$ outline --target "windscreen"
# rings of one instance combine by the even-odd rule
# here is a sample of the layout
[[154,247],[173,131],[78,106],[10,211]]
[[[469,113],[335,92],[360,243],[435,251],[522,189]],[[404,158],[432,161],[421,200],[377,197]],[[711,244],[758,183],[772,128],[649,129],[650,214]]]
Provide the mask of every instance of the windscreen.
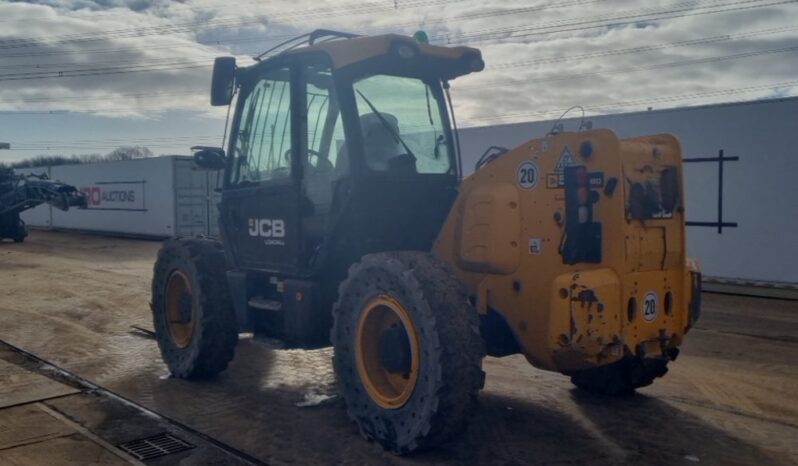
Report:
[[415,168],[418,173],[433,173],[442,174],[455,172],[451,147],[444,125],[444,100],[439,86],[432,86],[419,79],[387,75],[372,75],[356,81],[353,85],[363,138],[366,163],[374,171],[387,171],[391,166],[391,161],[403,157],[415,158]]

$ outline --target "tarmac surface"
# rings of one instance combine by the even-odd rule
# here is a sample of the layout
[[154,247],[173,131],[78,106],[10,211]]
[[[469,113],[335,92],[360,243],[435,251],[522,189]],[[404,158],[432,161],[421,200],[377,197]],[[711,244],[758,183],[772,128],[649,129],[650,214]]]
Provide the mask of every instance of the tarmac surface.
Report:
[[330,350],[280,350],[266,342],[242,339],[230,368],[214,381],[190,382],[170,378],[153,339],[135,328],[152,329],[149,306],[151,270],[160,243],[64,233],[34,231],[24,244],[0,243],[0,340],[12,346],[0,345],[0,464],[142,464],[119,450],[116,445],[159,432],[169,432],[193,445],[193,449],[147,461],[143,464],[508,464],[637,464],[798,465],[798,302],[705,294],[703,318],[688,336],[681,355],[666,376],[628,399],[611,399],[587,395],[573,388],[567,377],[534,369],[520,356],[485,359],[487,379],[478,410],[463,436],[437,449],[400,458],[361,438],[336,394]]

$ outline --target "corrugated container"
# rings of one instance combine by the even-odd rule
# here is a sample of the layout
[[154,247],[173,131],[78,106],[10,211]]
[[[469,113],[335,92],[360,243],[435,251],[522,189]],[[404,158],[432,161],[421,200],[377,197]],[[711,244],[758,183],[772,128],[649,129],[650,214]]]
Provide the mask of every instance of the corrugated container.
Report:
[[87,210],[71,209],[67,212],[47,207],[36,208],[48,210],[52,219],[48,224],[38,211],[25,216],[31,226],[137,236],[166,237],[177,235],[215,234],[211,224],[216,222],[210,202],[214,187],[209,184],[209,178],[217,175],[195,168],[192,157],[176,156],[165,156],[145,159],[89,164],[56,166],[50,168],[51,178],[73,185],[86,194],[88,199]]

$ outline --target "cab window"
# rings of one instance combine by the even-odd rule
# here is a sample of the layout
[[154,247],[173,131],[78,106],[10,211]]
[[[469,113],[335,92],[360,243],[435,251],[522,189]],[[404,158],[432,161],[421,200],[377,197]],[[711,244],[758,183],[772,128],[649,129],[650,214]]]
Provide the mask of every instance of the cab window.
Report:
[[291,87],[290,83],[291,71],[288,67],[266,72],[264,76],[254,84],[244,101],[242,112],[235,137],[234,154],[234,164],[230,181],[232,185],[256,183],[272,180],[287,178],[291,175]]

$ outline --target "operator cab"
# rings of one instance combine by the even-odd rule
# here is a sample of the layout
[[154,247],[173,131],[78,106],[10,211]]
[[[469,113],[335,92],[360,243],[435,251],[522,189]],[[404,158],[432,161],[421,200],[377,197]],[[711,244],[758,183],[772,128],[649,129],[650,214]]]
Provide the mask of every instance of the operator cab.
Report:
[[328,308],[348,267],[365,254],[393,250],[429,250],[456,197],[460,176],[459,161],[444,89],[449,79],[484,68],[479,50],[465,47],[449,48],[431,46],[400,35],[361,37],[320,30],[258,57],[259,62],[249,67],[236,67],[234,58],[218,58],[214,69],[211,100],[213,105],[235,105],[226,157],[222,150],[203,148],[196,156],[197,163],[209,169],[224,166],[224,186],[220,210],[220,225],[229,262],[247,279],[246,289],[260,288],[251,281],[298,279],[320,286],[321,308]]
[[234,58],[218,58],[214,74],[212,104],[227,105],[237,96],[225,166],[221,226],[230,243],[235,264],[247,268],[305,276],[320,272],[329,257],[348,262],[339,254],[346,250],[358,257],[366,253],[390,249],[430,249],[434,237],[452,204],[459,179],[459,162],[442,84],[457,76],[481,69],[484,65],[477,49],[434,47],[400,35],[362,37],[320,30],[305,37],[305,47],[292,41],[250,67],[235,68]]

